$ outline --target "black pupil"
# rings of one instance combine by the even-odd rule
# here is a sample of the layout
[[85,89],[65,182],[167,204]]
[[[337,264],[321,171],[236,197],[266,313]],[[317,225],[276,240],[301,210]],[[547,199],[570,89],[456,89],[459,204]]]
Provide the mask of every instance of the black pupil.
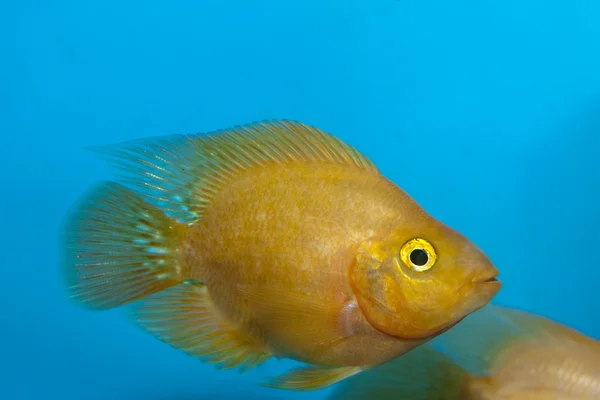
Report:
[[413,264],[417,266],[421,266],[425,265],[428,261],[428,255],[424,250],[420,249],[414,249],[410,254],[410,260]]

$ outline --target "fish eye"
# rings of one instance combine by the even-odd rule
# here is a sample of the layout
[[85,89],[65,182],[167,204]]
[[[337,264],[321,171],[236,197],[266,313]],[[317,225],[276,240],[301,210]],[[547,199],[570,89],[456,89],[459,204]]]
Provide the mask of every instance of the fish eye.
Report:
[[437,254],[432,244],[426,240],[421,238],[413,238],[405,243],[400,250],[400,258],[404,264],[415,271],[420,272],[426,271],[432,268],[437,259]]

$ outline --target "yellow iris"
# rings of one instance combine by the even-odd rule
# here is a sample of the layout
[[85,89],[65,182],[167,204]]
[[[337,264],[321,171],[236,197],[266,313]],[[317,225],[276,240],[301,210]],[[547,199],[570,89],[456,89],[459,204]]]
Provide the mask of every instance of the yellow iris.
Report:
[[413,238],[405,243],[400,250],[400,257],[403,263],[410,268],[418,272],[426,271],[432,268],[437,259],[437,255],[435,249],[431,243],[424,239],[420,238]]

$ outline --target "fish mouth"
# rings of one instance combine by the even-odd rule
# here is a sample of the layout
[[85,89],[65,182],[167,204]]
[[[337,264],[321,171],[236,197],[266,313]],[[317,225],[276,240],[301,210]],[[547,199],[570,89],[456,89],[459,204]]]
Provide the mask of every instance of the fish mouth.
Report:
[[492,276],[487,276],[475,278],[472,281],[472,283],[496,283],[500,284],[500,281],[496,278],[500,275],[498,274],[497,273]]
[[487,283],[498,282],[500,281],[496,278],[498,277],[492,277],[487,279],[481,280],[477,280],[472,282],[479,283]]

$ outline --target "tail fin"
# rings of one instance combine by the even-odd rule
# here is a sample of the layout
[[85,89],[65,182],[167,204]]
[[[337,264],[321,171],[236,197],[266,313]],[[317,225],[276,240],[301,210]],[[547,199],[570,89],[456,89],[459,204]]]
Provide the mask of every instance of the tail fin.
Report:
[[88,192],[67,218],[63,227],[61,247],[63,253],[62,268],[67,283],[69,295],[88,308],[99,310],[117,307],[142,298],[177,284],[184,280],[177,258],[177,249],[181,236],[182,228],[155,207],[145,202],[135,193],[116,183],[107,181],[99,184]]
[[388,399],[401,400],[457,400],[463,398],[465,388],[470,377],[464,370],[455,364],[447,357],[426,345],[422,345],[409,352],[387,363],[365,371],[346,379],[337,385],[327,400],[356,400],[360,399],[371,400],[377,399],[382,400]]

